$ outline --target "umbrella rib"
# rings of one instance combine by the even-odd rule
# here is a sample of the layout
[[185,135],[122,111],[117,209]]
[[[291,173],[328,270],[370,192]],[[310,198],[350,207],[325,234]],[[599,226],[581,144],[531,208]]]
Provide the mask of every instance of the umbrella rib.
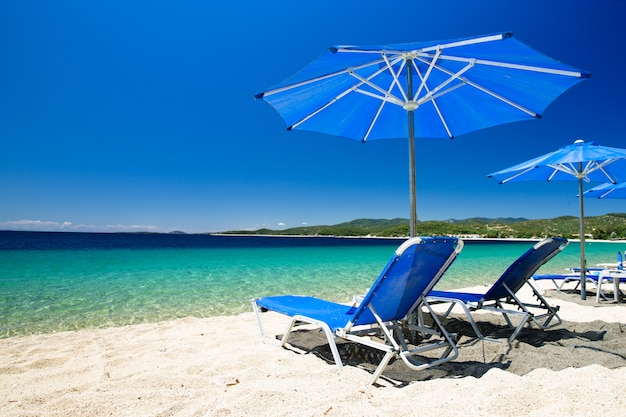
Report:
[[[470,60],[467,65],[455,73],[453,73],[450,71],[445,71],[449,76],[449,78],[430,91],[423,97],[416,101],[420,104],[432,99],[432,97],[440,91],[446,86],[455,80],[458,80],[461,84],[450,89],[446,90],[436,96],[440,96],[457,88],[462,85],[466,83],[466,78],[460,76],[473,67],[473,62]],[[439,68],[432,61],[429,64]],[[428,61],[420,60],[425,63],[428,63]],[[424,82],[427,80],[425,78]]]
[[295,122],[288,127],[287,130],[292,130],[301,124],[318,114],[339,100],[344,96],[348,94],[352,90],[348,89],[338,95],[327,103],[315,110],[310,113],[301,119]]
[[615,184],[616,182],[616,180],[603,168],[599,168],[600,171],[608,178],[610,182]]
[[[396,58],[390,63],[385,53],[382,60],[387,64],[387,68],[381,68],[370,75],[366,79],[353,71],[349,71],[349,75],[361,81],[361,84],[354,85],[354,91],[371,97],[382,101],[383,102],[390,102],[402,106],[403,102],[400,98],[395,97],[391,92],[393,88],[393,82],[388,91],[386,91],[376,84],[371,82],[370,79],[375,77],[384,72],[388,69],[392,75],[392,76],[400,91],[406,100],[406,96],[400,85],[396,75],[393,70],[392,65],[402,60],[401,58]],[[359,89],[359,87],[363,83],[380,92],[384,96],[379,96],[371,92]],[[403,68],[404,61],[400,67]]]
[[374,98],[379,100],[383,102],[387,102],[402,106],[403,103],[398,99],[392,95],[386,96],[381,96],[368,91],[363,90],[356,88],[354,88],[354,92],[355,92]]
[[537,168],[537,166],[533,166],[511,176],[500,181],[500,184],[503,184],[511,181],[520,176]]
[[359,89],[359,85],[354,86],[352,89],[356,92],[378,99],[382,101],[386,101],[402,106],[403,103],[402,100],[396,97],[383,89],[379,86],[371,82],[369,79],[385,71],[385,69],[381,69],[373,74],[369,77],[365,78],[351,71],[349,74],[355,78],[361,81],[360,85],[365,84],[376,90],[380,92],[384,96],[379,96],[371,92]]
[[[362,143],[365,143],[369,137],[382,111],[384,106],[387,101],[383,100],[381,100],[381,102],[378,108],[374,117],[373,117],[371,122],[367,130],[367,131],[362,140]],[[393,87],[394,83],[392,81],[389,88],[389,93]]]
[[365,143],[369,137],[370,134],[381,113],[385,103],[385,101],[381,101],[381,103],[377,110],[377,111],[370,124],[368,128],[366,133],[360,142]]
[[[393,63],[389,62],[386,52],[382,54],[390,74],[392,75],[393,80],[391,85],[387,93],[390,94],[394,84],[397,86],[405,101],[409,101],[406,93],[403,89],[398,78],[398,74],[405,68],[406,63],[406,59],[395,59]],[[397,74],[393,69],[393,65],[401,60],[401,64]]]
[[[578,78],[582,78],[586,75],[578,71],[562,70],[551,68],[534,66],[497,61],[478,59],[476,59],[476,64],[480,65],[498,67],[521,70],[524,71],[545,73],[549,74],[567,76]],[[449,55],[442,55],[439,57],[443,60],[466,62],[471,58],[467,58]],[[433,54],[423,54],[428,57],[434,56]]]
[[[369,137],[387,101],[381,99],[381,102],[367,130],[367,131],[362,140],[363,143],[365,143]],[[388,89],[387,94],[390,94],[394,86],[397,85],[402,94],[405,95],[405,93],[400,85],[396,75],[393,71],[392,65],[389,61],[386,54],[383,54],[383,58],[384,58],[388,68],[392,75],[393,76],[392,81]],[[401,71],[407,61],[402,61],[400,71]]]
[[538,118],[541,116],[539,114],[525,107],[490,90],[471,81],[467,80],[467,83],[477,89],[515,108],[533,117]]
[[568,165],[562,164],[549,164],[545,165],[547,166],[554,169],[555,171],[548,179],[549,182],[557,172],[560,171],[573,176],[579,178],[579,174],[578,170],[569,163]]
[[[436,98],[438,98],[447,94],[461,87],[466,84],[459,84],[452,86],[445,90],[439,92],[438,94],[432,95],[432,97],[430,97],[430,101],[432,101]],[[429,100],[423,100],[425,101],[421,101],[421,103],[427,102]]]
[[584,168],[581,172],[577,170],[569,163],[569,168],[563,164],[555,165],[547,165],[570,175],[572,175],[578,178],[585,178],[591,173],[600,170],[607,178],[610,182],[615,182],[611,175],[603,168],[611,163],[616,161],[618,159],[612,158],[603,161],[599,163],[599,162],[595,160],[587,161],[587,162]]
[[503,40],[512,36],[512,33],[504,33],[502,34],[484,36],[476,38],[465,40],[446,43],[427,48],[422,48],[421,51],[426,52],[430,50],[443,49],[447,49],[451,48],[464,46],[473,45],[480,43],[484,43],[496,41]]
[[605,197],[615,190],[614,188],[612,189],[611,189],[601,195],[600,196],[599,198],[601,199]]
[[[421,82],[415,94],[414,102],[418,98],[422,91],[425,87],[430,95],[431,91],[427,88],[426,81],[428,80],[433,68],[434,68],[438,58],[441,53],[441,49],[439,48],[434,56],[431,60],[427,70],[423,77],[420,74]],[[417,73],[419,73],[417,66],[414,62],[413,65]]]
[[586,180],[584,181],[589,182],[587,175],[591,172],[595,171],[597,168],[591,170],[587,170],[590,164],[594,163],[596,161],[590,161],[587,165],[580,173],[571,163],[563,164],[547,164],[545,165],[556,170],[548,177],[548,181],[551,181],[554,176],[559,171],[572,176],[576,178]]
[[[486,88],[472,81],[466,77],[459,77],[446,68],[436,65],[435,67],[442,72],[447,74],[452,77],[456,76],[459,81],[466,84],[471,86],[481,91],[486,94],[491,96],[531,116],[536,118],[540,117],[537,113],[533,111],[528,109],[521,105]],[[467,70],[469,65],[473,59],[463,59],[462,62],[468,62],[468,66],[464,67],[464,70],[460,70],[457,74],[461,74]],[[421,61],[425,63],[430,63],[422,57]]]
[[[418,49],[412,52],[427,52],[439,49],[445,49],[464,46],[473,45],[480,43],[486,43],[506,39],[513,35],[509,33],[505,33],[503,34],[491,35],[470,39],[451,42],[443,44],[439,44]],[[361,53],[368,54],[366,53],[379,54],[383,52],[398,54],[403,54],[407,52],[402,50],[367,49],[355,47],[348,47],[345,46],[341,47],[336,47],[337,52],[350,53]]]
[[[402,106],[402,101],[394,96],[389,94],[379,87],[368,80],[353,72],[353,69],[357,67],[353,67],[340,73],[347,73],[362,82],[354,85],[340,93],[327,103],[307,115],[301,119],[293,123],[287,130],[291,130],[318,114],[351,92],[357,92],[374,98],[384,102],[390,102]],[[381,92],[384,96],[380,96],[370,92],[358,89],[360,84],[366,84],[375,89]],[[369,76],[371,78],[385,71],[385,69],[380,69]],[[370,65],[364,65],[357,68],[364,68]],[[383,62],[380,59],[378,63]]]
[[600,170],[607,178],[610,182],[615,183],[616,183],[616,181],[604,168],[605,166],[610,164],[620,159],[618,158],[612,158],[606,160],[601,163],[597,163],[597,167],[595,169],[588,171],[590,172],[597,171],[595,170]]
[[385,61],[382,59],[373,61],[360,65],[347,68],[327,74],[305,80],[292,84],[281,87],[262,93],[256,95],[257,98],[261,98],[272,95],[276,94],[296,88],[304,86],[343,74],[349,73],[360,69],[365,68],[383,63]]
[[554,169],[552,173],[548,176],[547,180],[548,182],[552,180],[556,174],[560,171],[565,172],[569,174],[573,174],[572,173],[567,171],[568,170],[560,170],[558,166],[550,166],[549,164],[549,167]]
[[[435,99],[434,95],[431,100],[431,101],[438,115],[441,122],[447,133],[449,138],[454,138],[445,119]],[[416,64],[413,60],[413,65],[418,75],[422,80],[422,83],[427,93],[431,93],[429,89],[425,82],[426,81],[423,77]]]
[[453,138],[453,134],[452,134],[446,121],[437,104],[434,99],[430,102],[432,102],[439,117],[447,133],[449,138]]

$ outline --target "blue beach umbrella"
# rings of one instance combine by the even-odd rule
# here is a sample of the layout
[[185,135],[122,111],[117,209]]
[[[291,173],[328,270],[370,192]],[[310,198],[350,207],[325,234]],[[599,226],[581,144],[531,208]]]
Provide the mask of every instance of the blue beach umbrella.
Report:
[[605,183],[590,189],[584,192],[584,197],[590,197],[602,199],[607,198],[611,198],[622,199],[626,198],[626,182],[621,182],[616,184],[610,183]]
[[268,103],[279,113],[289,130],[298,129],[320,132],[363,142],[380,139],[408,138],[409,149],[411,236],[415,235],[417,220],[415,197],[415,138],[450,138],[481,129],[510,122],[539,118],[547,106],[562,93],[590,75],[540,53],[514,38],[510,32],[470,38],[372,46],[333,46],[313,62],[294,75],[255,97]]
[[[585,269],[585,248],[583,186],[583,182],[607,182],[616,183],[626,181],[626,149],[600,146],[592,142],[585,142],[581,140],[577,140],[571,145],[563,147],[555,151],[494,173],[487,176],[497,179],[500,184],[522,181],[578,181],[579,187],[580,216],[579,220],[580,230],[581,276],[581,284],[583,281],[583,276]],[[585,285],[581,285],[581,299],[586,299]]]

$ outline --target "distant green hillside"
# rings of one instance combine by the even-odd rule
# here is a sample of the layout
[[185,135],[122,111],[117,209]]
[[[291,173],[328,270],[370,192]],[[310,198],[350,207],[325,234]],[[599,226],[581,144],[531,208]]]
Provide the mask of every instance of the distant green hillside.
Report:
[[[417,235],[474,235],[486,238],[535,238],[549,236],[560,236],[568,238],[579,238],[579,218],[574,216],[564,216],[551,219],[530,220],[522,218],[472,218],[463,220],[429,221],[418,222],[417,229]],[[334,225],[326,225],[299,227],[281,230],[263,229],[252,231],[230,231],[224,233],[239,234],[305,235],[340,236],[359,236],[400,237],[409,235],[409,219],[359,219]],[[617,213],[585,218],[585,233],[596,239],[626,239],[626,213]]]

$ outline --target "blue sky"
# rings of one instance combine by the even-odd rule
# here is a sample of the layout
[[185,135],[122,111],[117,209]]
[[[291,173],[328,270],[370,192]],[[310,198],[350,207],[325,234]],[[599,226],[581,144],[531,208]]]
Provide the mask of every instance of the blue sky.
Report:
[[[270,0],[262,2],[154,1],[8,0],[0,3],[0,229],[24,230],[210,232],[238,229],[276,228],[339,223],[356,218],[409,218],[408,157],[406,140],[381,140],[365,144],[312,132],[288,131],[271,106],[252,98],[302,68],[334,44],[386,44],[472,36],[511,30],[519,40],[561,61],[592,73],[592,77],[567,91],[546,109],[542,119],[503,125],[446,140],[417,140],[417,208],[419,220],[463,219],[477,216],[543,218],[578,214],[577,188],[574,182],[497,184],[488,174],[567,145],[579,138],[607,146],[626,147],[626,80],[626,0],[432,1],[397,1],[388,3],[371,0],[293,2]],[[626,200],[584,200],[587,216],[626,211]]]

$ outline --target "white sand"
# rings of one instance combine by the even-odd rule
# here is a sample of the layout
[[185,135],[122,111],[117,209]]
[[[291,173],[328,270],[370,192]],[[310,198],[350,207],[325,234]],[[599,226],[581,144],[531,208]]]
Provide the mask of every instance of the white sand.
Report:
[[[381,386],[363,387],[371,375],[367,370],[348,365],[340,375],[335,366],[312,354],[304,354],[261,343],[253,312],[234,317],[190,318],[161,323],[4,339],[0,340],[0,416],[343,416],[527,416],[531,414],[558,416],[623,416],[626,412],[626,397],[624,390],[626,367],[609,369],[593,363],[581,368],[567,368],[556,372],[539,367],[522,376],[493,368],[480,377],[449,377],[418,381],[398,386],[380,379]],[[550,300],[561,306],[561,316],[564,320],[580,322],[601,321],[626,323],[626,304],[597,307],[592,300],[585,306],[560,300]],[[267,314],[266,334],[278,334],[284,332],[285,318],[278,315]]]

